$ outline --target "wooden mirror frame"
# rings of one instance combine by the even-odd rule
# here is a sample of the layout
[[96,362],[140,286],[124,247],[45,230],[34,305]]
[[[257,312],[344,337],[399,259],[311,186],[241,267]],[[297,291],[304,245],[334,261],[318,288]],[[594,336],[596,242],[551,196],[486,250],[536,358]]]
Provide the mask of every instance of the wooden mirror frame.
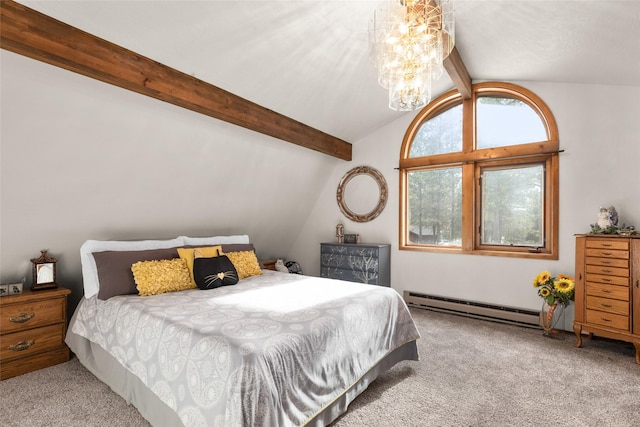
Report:
[[[386,181],[384,177],[379,171],[374,168],[366,166],[360,166],[352,169],[345,174],[340,181],[337,190],[337,199],[338,205],[341,211],[346,217],[355,222],[367,222],[373,220],[382,212],[386,205],[388,197],[388,189]],[[361,175],[366,175],[371,177],[377,184],[379,188],[379,197],[377,205],[370,212],[361,214],[354,212],[349,208],[344,198],[346,187],[349,182],[354,178]]]
[[[47,251],[42,249],[40,258],[31,259],[33,266],[32,290],[39,290],[57,288],[56,279],[56,265],[57,259],[47,256]],[[50,277],[45,278],[39,277],[40,270],[47,266],[50,266],[51,270]]]

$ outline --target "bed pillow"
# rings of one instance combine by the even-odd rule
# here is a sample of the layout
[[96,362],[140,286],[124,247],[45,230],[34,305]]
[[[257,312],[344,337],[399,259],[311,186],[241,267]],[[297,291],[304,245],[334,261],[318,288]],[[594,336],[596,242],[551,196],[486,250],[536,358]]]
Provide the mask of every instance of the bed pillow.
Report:
[[143,250],[178,247],[184,246],[183,237],[167,240],[151,240],[129,241],[110,241],[88,240],[84,242],[80,249],[82,271],[84,292],[84,297],[89,298],[94,295],[98,294],[100,286],[96,263],[92,254],[96,252],[109,251],[124,251]]
[[157,260],[170,260],[174,258],[178,258],[178,253],[176,248],[169,248],[165,249],[160,249],[133,251],[112,251],[96,252],[92,254],[95,261],[99,282],[98,299],[105,300],[118,295],[136,294],[138,291],[131,268],[132,264],[142,261]]
[[227,256],[223,255],[212,257],[199,256],[199,252],[196,250],[194,255],[193,276],[198,288],[203,290],[216,288],[222,286],[234,285],[238,283],[238,274],[233,264]]
[[183,246],[207,246],[224,244],[241,243],[249,243],[250,241],[248,235],[233,235],[229,236],[200,237],[194,237],[180,236],[183,242]]
[[232,244],[222,244],[222,252],[225,253],[229,252],[250,251],[255,251],[254,245],[251,243],[237,244],[239,243],[234,243]]
[[194,255],[195,251],[199,252],[200,257],[216,257],[222,253],[222,248],[221,244],[216,246],[198,247],[187,247],[177,248],[178,256],[186,261],[187,267],[190,274],[191,279],[193,287],[198,286],[194,278],[193,270],[194,266]]
[[232,262],[238,273],[238,278],[240,279],[263,274],[254,251],[239,251],[237,252],[230,252],[224,253]]
[[194,288],[191,282],[191,278],[185,260],[180,258],[175,258],[170,260],[162,260],[142,261],[135,263],[130,267],[140,296],[147,296],[190,289]]

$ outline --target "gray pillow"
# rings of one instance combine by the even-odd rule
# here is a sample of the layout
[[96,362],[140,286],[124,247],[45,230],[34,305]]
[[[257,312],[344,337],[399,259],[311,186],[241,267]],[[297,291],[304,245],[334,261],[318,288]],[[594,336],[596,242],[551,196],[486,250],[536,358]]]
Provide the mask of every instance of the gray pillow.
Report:
[[173,259],[179,257],[176,248],[168,248],[166,249],[140,250],[138,251],[112,251],[96,252],[92,253],[96,264],[99,282],[98,299],[105,300],[118,295],[137,294],[138,292],[131,268],[132,264],[140,261]]

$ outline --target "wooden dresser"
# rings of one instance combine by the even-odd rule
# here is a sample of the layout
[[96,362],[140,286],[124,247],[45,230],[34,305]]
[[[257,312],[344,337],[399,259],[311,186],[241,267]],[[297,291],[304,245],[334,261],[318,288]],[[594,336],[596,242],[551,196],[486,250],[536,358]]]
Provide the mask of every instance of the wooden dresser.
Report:
[[390,244],[357,244],[335,243],[321,243],[321,277],[345,280],[383,286],[390,286]]
[[55,289],[34,291],[27,289],[21,294],[7,296],[0,298],[0,380],[2,380],[64,362],[69,360],[69,350],[64,341],[66,331],[67,313],[67,297],[71,291],[67,289],[59,287]]
[[596,235],[576,236],[575,317],[573,328],[577,339],[575,346],[582,347],[582,332],[633,343],[636,350],[636,363],[640,364],[640,236]]

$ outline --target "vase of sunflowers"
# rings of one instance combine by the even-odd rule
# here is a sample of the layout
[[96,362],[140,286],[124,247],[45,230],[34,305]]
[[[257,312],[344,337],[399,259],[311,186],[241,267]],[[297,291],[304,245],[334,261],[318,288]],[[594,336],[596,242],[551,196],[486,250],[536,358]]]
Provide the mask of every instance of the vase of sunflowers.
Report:
[[538,294],[543,300],[543,304],[540,316],[540,324],[543,329],[545,336],[551,336],[554,328],[561,316],[565,307],[569,306],[569,302],[574,300],[575,284],[574,280],[570,276],[561,274],[553,278],[548,271],[544,271],[538,274],[534,280],[533,285],[537,290]]

